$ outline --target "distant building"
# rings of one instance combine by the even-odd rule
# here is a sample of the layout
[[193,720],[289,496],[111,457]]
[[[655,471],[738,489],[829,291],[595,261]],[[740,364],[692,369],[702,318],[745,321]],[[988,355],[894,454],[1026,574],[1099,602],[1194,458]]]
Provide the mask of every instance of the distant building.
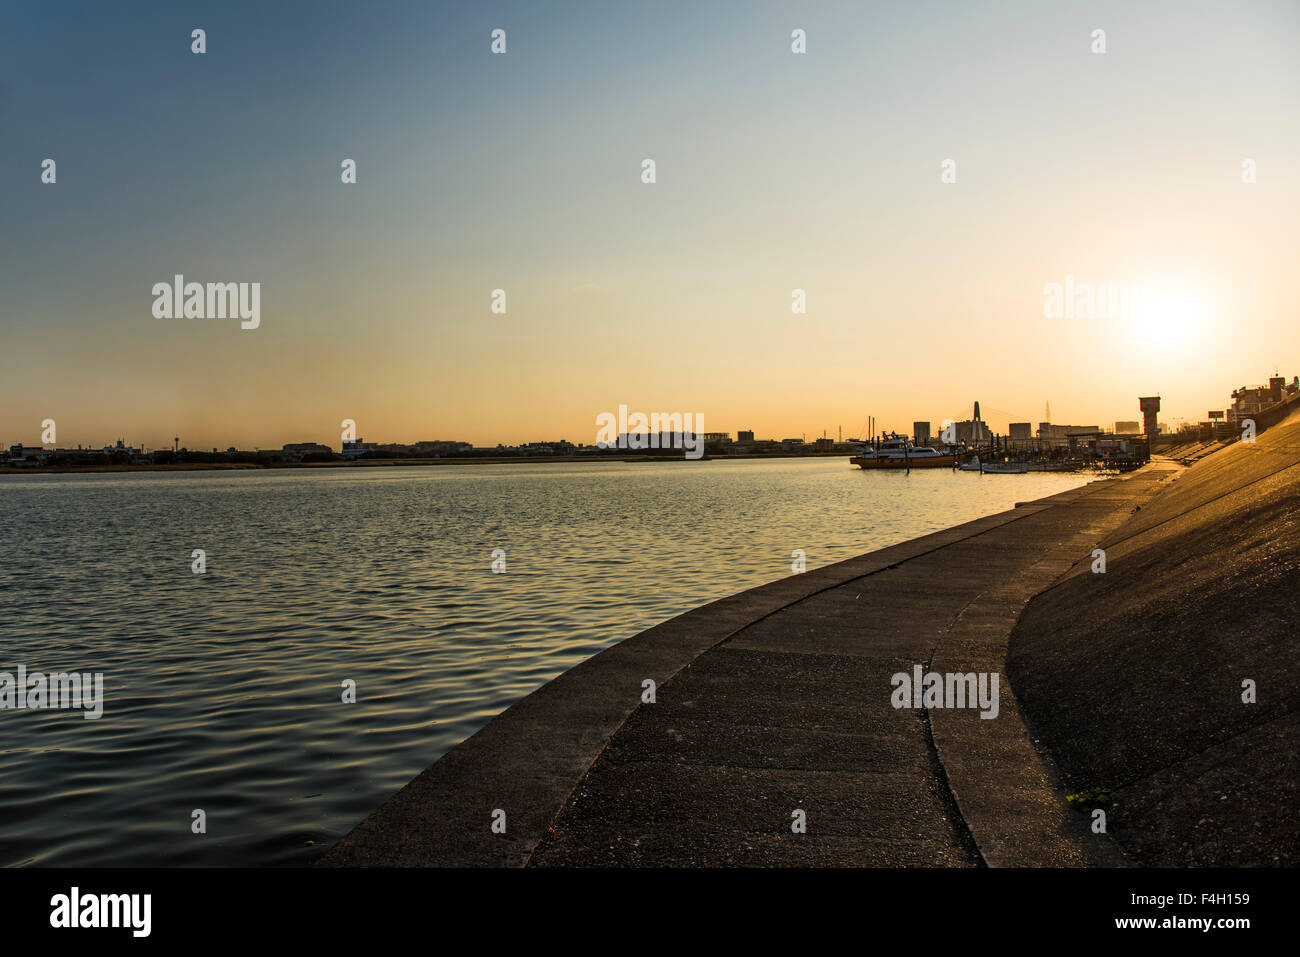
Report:
[[565,439],[556,441],[547,441],[523,443],[518,448],[518,455],[525,456],[570,455],[574,453],[575,447]]
[[1143,431],[1152,441],[1152,445],[1159,432],[1157,420],[1161,402],[1159,395],[1152,397],[1139,397],[1140,410],[1143,414]]
[[1128,434],[1135,435],[1141,433],[1140,423],[1136,420],[1124,420],[1114,422],[1114,432],[1121,435]]
[[1102,432],[1098,425],[1061,425],[1044,422],[1039,424],[1038,433],[1040,439],[1054,443],[1065,443],[1071,435],[1092,434]]
[[[122,439],[119,438],[114,445],[107,445],[102,448],[102,453],[106,455],[123,454],[130,456],[141,454],[142,451],[124,443]],[[63,452],[72,451],[70,450],[57,450]]]
[[376,443],[372,442],[368,443],[361,439],[343,441],[341,453],[344,458],[353,459],[372,451],[376,450]]
[[919,446],[928,445],[931,435],[931,423],[928,421],[914,421],[913,426],[913,440],[915,445]]
[[1252,386],[1244,386],[1232,392],[1233,404],[1227,415],[1230,421],[1238,422],[1282,401],[1297,390],[1295,385],[1287,383],[1284,377],[1270,377],[1268,385]]
[[[289,454],[301,455],[314,454],[332,454],[333,450],[328,446],[313,442],[303,442],[301,443],[288,443],[282,446],[282,451]],[[234,448],[227,450],[234,452]]]
[[41,447],[24,446],[20,443],[9,447],[9,461],[11,465],[31,465],[41,463],[49,456],[50,452]]
[[751,430],[742,430],[737,433],[737,444],[750,444],[754,443],[754,432]]
[[989,443],[992,438],[992,433],[984,422],[977,420],[965,420],[955,423],[955,431],[957,442],[972,445],[979,445]]
[[818,452],[834,452],[835,440],[827,437],[823,437],[814,439],[814,450]]
[[426,440],[415,443],[412,447],[415,453],[425,456],[431,456],[435,457],[466,454],[472,450],[473,446],[469,442],[441,440]]
[[1019,423],[1009,423],[1009,429],[1008,438],[1012,441],[1017,441],[1028,442],[1033,438],[1032,423],[1027,422]]

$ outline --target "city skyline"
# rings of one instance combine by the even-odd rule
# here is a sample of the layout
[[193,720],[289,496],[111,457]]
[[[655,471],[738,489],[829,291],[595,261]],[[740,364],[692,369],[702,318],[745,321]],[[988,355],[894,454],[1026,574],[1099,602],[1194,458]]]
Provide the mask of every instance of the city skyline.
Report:
[[[743,428],[720,430],[712,426],[698,430],[698,435],[723,434],[739,436],[742,432],[751,432],[761,441],[775,441],[826,437],[841,441],[857,441],[870,439],[873,425],[876,436],[888,433],[909,434],[918,422],[925,422],[937,430],[945,419],[957,422],[968,421],[975,412],[975,403],[956,414],[939,418],[915,419],[895,425],[888,422],[872,421],[871,416],[860,425],[845,430],[841,424],[828,428],[764,436],[762,427],[750,422]],[[28,442],[24,438],[11,443],[0,436],[0,446],[21,445],[32,447],[57,445],[66,449],[84,447],[88,449],[109,447],[115,442],[124,442],[127,447],[163,449],[178,443],[183,447],[189,447],[177,434],[162,442],[126,441],[126,433],[117,434],[101,444],[91,440],[60,440],[54,443]],[[988,403],[984,404],[979,419],[995,434],[1009,434],[1012,423],[1029,424],[1036,431],[1043,424],[1064,424],[1062,420],[1051,416],[1050,400],[1044,402],[1044,417],[1016,417]],[[266,443],[243,443],[236,441],[214,445],[193,445],[194,450],[260,449],[306,442],[316,442],[331,447],[331,440],[320,435],[279,439]],[[469,440],[468,444],[476,448],[515,447],[525,444],[568,441],[577,446],[598,445],[598,438],[589,442],[575,431],[576,439],[568,435],[550,436],[532,435],[513,441],[480,442]],[[351,424],[356,441],[382,445],[417,444],[421,442],[466,441],[465,435],[450,439],[416,439],[409,436],[389,436],[381,429],[376,438],[357,431],[357,423],[353,420]],[[1206,413],[1217,403],[1223,412],[1231,406],[1221,396],[1219,403],[1207,400],[1202,414],[1188,417],[1159,414],[1160,425],[1172,431],[1184,425],[1206,421]],[[1066,421],[1094,423],[1105,429],[1123,422],[1134,422],[1134,418],[1122,416],[1109,417],[1090,413]],[[344,433],[342,429],[336,432],[338,445],[342,447]],[[613,413],[601,413],[593,421],[598,424],[602,416]],[[600,429],[593,424],[593,434],[599,435]],[[36,431],[46,423],[44,419]],[[449,436],[451,430],[443,429]]]
[[[212,449],[223,451],[230,448],[246,450],[313,442],[332,447],[342,447],[343,440],[338,429],[332,442],[319,435],[291,437],[268,445],[264,444],[231,442],[225,444],[188,446],[182,436],[177,435],[165,441],[152,443],[130,439],[128,431],[113,434],[111,439],[100,443],[90,440],[65,440],[61,438],[53,444],[21,439],[10,442],[0,437],[0,446],[19,445],[37,447],[43,444],[47,447],[99,449],[109,447],[115,442],[123,442],[127,447],[159,449],[168,448],[178,443],[180,448],[189,447],[197,451]],[[468,441],[474,448],[509,447],[525,444],[568,441],[577,446],[590,446],[598,444],[594,438],[567,435],[547,436],[534,435],[511,442],[474,442],[443,428],[447,436],[420,438],[389,436],[381,432],[378,438],[357,430],[355,441],[383,445],[411,445],[423,442],[451,442]],[[734,437],[743,432],[753,432],[757,441],[780,441],[799,438],[809,442],[823,437],[845,442],[866,440],[871,437],[869,431],[860,424],[852,429],[843,429],[839,425],[814,432],[805,429],[794,433],[766,434],[762,427],[750,424],[744,428],[720,429],[710,427],[693,434],[705,435],[720,434]],[[877,422],[875,435],[891,433],[910,434],[916,422],[925,422],[937,430],[945,418],[955,422],[969,421],[972,409],[969,405],[961,415],[927,419],[915,419],[896,425]],[[1006,435],[1012,422],[1022,421],[1031,425],[1035,431],[1043,424],[1063,424],[1061,420],[1035,419],[1013,420],[995,411],[992,417],[982,414],[979,421],[988,426],[993,433]],[[1119,416],[1111,418],[1088,415],[1076,418],[1081,422],[1097,423],[1103,430],[1111,430],[1117,423],[1138,420],[1135,412],[1129,419]],[[1189,420],[1167,417],[1161,413],[1160,424],[1172,427],[1183,421],[1203,421],[1204,415]],[[997,422],[1007,422],[1003,427],[994,427]],[[39,423],[31,432],[40,433]],[[598,430],[594,425],[591,430],[594,435]]]

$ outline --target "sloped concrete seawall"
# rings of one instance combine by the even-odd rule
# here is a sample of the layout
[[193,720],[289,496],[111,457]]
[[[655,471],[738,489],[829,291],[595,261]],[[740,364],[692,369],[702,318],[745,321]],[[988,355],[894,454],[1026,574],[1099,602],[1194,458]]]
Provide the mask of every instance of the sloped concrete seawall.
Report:
[[1161,866],[1300,866],[1300,464],[1300,412],[1293,412],[1250,444],[1238,443],[1191,466],[1162,494],[1102,540],[1108,561],[1105,575],[1080,566],[1029,604],[1012,637],[1009,666],[1017,696],[1074,790],[1099,787],[1113,792],[1109,829],[1137,864]]
[[[1161,490],[1179,466],[1160,462],[1125,477],[1096,483],[714,602],[634,636],[575,667],[523,699],[422,772],[322,858],[321,866],[720,865],[897,865],[1116,864],[1122,861],[1109,839],[1090,836],[1083,816],[1066,808],[1056,770],[1029,740],[1011,684],[1001,682],[998,718],[982,719],[976,709],[893,708],[891,676],[914,669],[1005,674],[1005,653],[1013,625],[1031,597],[1091,560],[1091,550]],[[655,703],[642,703],[646,678],[657,684]],[[798,811],[807,829],[796,833]]]

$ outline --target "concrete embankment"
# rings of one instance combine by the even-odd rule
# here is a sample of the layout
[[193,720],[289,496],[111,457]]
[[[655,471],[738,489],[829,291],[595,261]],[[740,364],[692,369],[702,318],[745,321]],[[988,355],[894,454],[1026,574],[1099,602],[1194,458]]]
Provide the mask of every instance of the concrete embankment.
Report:
[[[1109,829],[1135,862],[1145,865],[1300,865],[1300,648],[1300,411],[1261,434],[1254,444],[1239,443],[1194,464],[1153,501],[1101,540],[1108,561],[1105,575],[1081,566],[1031,602],[1013,632],[1009,671],[1016,694],[1074,790],[1102,788],[1113,792]],[[1243,702],[1247,681],[1255,688],[1255,703]]]
[[[1121,861],[1110,839],[1089,834],[1084,816],[1068,809],[1056,770],[1034,746],[1020,717],[1017,695],[1003,679],[997,718],[984,720],[977,709],[894,709],[891,675],[913,671],[1004,673],[1008,636],[1027,602],[1072,569],[1088,568],[1092,549],[1158,493],[1180,466],[1161,461],[1123,478],[1103,481],[711,603],[615,645],[527,696],[419,775],[327,854],[322,865],[701,865],[724,864],[905,865],[1115,864]],[[642,703],[646,678],[656,683],[655,702]],[[807,833],[791,831],[801,810]]]

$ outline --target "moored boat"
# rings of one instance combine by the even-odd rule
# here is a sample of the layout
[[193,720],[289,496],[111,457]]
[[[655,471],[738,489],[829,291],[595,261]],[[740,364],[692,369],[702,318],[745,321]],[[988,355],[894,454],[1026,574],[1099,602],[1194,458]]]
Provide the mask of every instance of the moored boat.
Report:
[[960,463],[958,468],[963,471],[973,471],[982,473],[1003,474],[1026,474],[1029,470],[1028,464],[1023,462],[982,462],[978,454],[972,456],[970,460]]
[[877,448],[863,448],[858,455],[850,458],[850,463],[864,469],[884,468],[889,469],[926,468],[941,467],[952,468],[956,462],[955,454],[941,452],[928,446],[916,446],[908,439],[894,437],[881,442]]
[[1043,461],[1026,463],[1026,470],[1032,472],[1079,472],[1083,467],[1083,463],[1070,461],[1049,461]]

